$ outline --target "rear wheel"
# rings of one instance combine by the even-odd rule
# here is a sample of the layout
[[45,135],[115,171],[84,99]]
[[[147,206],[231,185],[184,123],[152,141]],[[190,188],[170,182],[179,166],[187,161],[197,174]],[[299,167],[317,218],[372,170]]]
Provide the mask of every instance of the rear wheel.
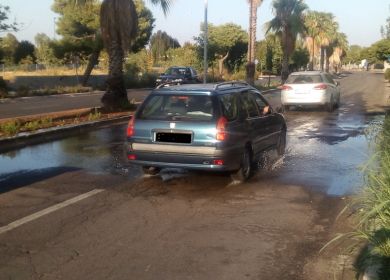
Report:
[[143,173],[149,175],[157,175],[160,171],[161,169],[156,167],[144,166],[142,166]]
[[285,153],[286,145],[286,129],[284,128],[281,132],[279,136],[279,137],[277,145],[277,152],[279,156],[281,156]]
[[242,183],[248,180],[251,176],[253,171],[253,167],[252,162],[250,148],[246,147],[241,157],[240,168],[239,170],[232,174],[231,175],[232,179],[241,183]]
[[335,108],[339,108],[340,106],[340,95],[339,93],[337,101],[335,105]]

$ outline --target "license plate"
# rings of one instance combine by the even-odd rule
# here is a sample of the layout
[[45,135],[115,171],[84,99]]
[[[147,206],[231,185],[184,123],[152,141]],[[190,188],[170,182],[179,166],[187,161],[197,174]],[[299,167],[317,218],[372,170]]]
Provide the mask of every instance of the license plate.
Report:
[[173,143],[183,143],[187,144],[191,143],[191,141],[192,135],[189,133],[171,133],[161,132],[157,132],[156,135],[155,140],[156,142]]

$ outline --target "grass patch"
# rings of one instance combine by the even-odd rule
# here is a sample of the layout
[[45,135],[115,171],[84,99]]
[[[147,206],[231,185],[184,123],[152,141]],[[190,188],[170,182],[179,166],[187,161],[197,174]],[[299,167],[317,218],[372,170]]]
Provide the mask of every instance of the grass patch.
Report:
[[97,120],[101,118],[101,113],[97,110],[99,109],[95,108],[93,113],[92,111],[88,116],[88,121],[93,121]]
[[11,136],[15,135],[19,132],[21,125],[19,121],[17,120],[13,120],[15,121],[11,121],[1,124],[0,127],[0,132],[3,134],[7,136]]

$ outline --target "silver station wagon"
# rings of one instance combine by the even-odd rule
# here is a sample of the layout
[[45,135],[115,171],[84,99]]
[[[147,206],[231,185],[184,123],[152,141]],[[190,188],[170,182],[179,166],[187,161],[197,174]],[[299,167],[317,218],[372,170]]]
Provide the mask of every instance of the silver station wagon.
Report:
[[197,84],[166,87],[153,90],[138,109],[128,124],[127,133],[128,146],[127,155],[129,161],[143,167],[145,174],[157,174],[161,168],[181,168],[193,170],[228,171],[235,180],[242,182],[248,179],[252,175],[254,168],[265,150],[276,148],[280,155],[284,153],[286,142],[286,123],[284,117],[273,109],[259,91],[244,82],[227,82],[216,84]]

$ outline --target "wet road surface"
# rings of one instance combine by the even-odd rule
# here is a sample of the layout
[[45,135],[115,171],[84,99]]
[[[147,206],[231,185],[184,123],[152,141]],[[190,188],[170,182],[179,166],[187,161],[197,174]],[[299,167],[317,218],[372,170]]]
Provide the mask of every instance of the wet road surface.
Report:
[[348,270],[349,262],[332,251],[319,255],[318,250],[338,231],[347,230],[347,225],[334,222],[336,217],[345,204],[345,197],[358,191],[364,184],[359,168],[366,162],[372,152],[368,144],[371,128],[381,124],[385,94],[383,76],[370,73],[351,73],[342,78],[342,108],[330,113],[309,109],[299,109],[286,113],[288,125],[288,145],[286,155],[279,159],[272,151],[268,155],[268,165],[245,184],[233,185],[229,177],[214,174],[187,172],[180,170],[164,170],[160,176],[143,177],[139,168],[128,164],[125,155],[124,143],[125,125],[114,126],[62,140],[30,147],[0,155],[0,228],[22,218],[95,189],[105,190],[98,194],[0,234],[0,274],[10,279],[55,279],[59,278],[74,279],[247,279],[329,279]]
[[[31,115],[78,109],[96,107],[101,107],[101,99],[103,92],[95,92],[93,93],[72,94],[54,95],[44,96],[26,97],[10,99],[4,99],[0,100],[0,119],[7,118],[12,118]],[[133,90],[128,90],[128,96],[129,100],[134,100],[137,102],[142,101],[151,91],[147,89],[135,89]]]

